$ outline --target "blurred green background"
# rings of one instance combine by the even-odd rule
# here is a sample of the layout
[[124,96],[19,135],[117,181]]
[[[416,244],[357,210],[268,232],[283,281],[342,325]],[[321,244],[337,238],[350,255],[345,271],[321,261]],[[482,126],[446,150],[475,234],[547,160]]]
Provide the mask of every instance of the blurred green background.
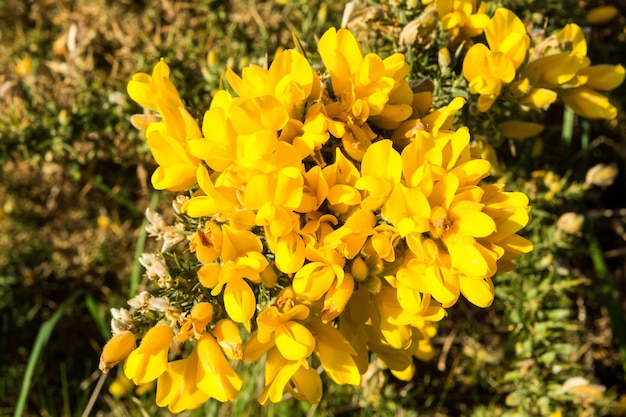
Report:
[[[296,32],[312,60],[316,59],[315,41],[329,26],[339,26],[347,3],[317,0],[264,1],[4,0],[0,1],[0,328],[0,415],[79,416],[88,408],[92,415],[135,416],[169,415],[154,405],[154,392],[114,396],[108,389],[118,373],[112,370],[97,396],[99,351],[109,337],[110,307],[122,307],[141,283],[143,271],[135,258],[154,247],[141,226],[148,205],[167,213],[173,194],[152,191],[149,178],[155,166],[140,134],[130,125],[129,116],[142,110],[127,97],[125,85],[134,72],[147,72],[163,57],[172,69],[172,80],[194,115],[200,117],[222,82],[226,65],[237,72],[246,64],[263,64],[280,47],[293,47],[291,31]],[[626,415],[626,327],[624,323],[626,274],[626,119],[623,113],[626,91],[623,85],[611,95],[621,114],[613,121],[586,121],[557,105],[530,118],[547,126],[540,137],[514,142],[504,140],[494,143],[509,190],[525,191],[531,198],[533,221],[524,234],[535,242],[535,251],[518,262],[516,272],[495,276],[496,302],[484,311],[462,300],[450,310],[433,342],[437,353],[433,362],[418,363],[416,376],[408,384],[373,366],[358,388],[327,385],[323,402],[313,406],[290,401],[261,408],[256,401],[260,384],[250,381],[234,404],[211,403],[186,415],[226,415],[431,416],[603,416]],[[399,49],[412,61],[411,79],[437,79],[435,103],[442,104],[458,93],[458,75],[442,73],[435,56],[444,39],[434,38],[402,50],[396,36],[419,12],[418,1],[355,2],[349,26],[367,48],[384,55]],[[622,14],[602,25],[586,27],[583,15],[593,7],[609,3],[626,11],[626,2],[530,1],[488,2],[490,8],[505,4],[524,19],[556,29],[571,21],[588,29],[589,55],[593,63],[619,64],[626,56],[626,20]],[[586,172],[597,163],[614,164],[619,173],[612,185],[598,186],[586,182]],[[465,111],[460,119],[477,137],[490,135],[493,119]],[[570,211],[583,216],[584,225],[572,233],[562,215]],[[262,380],[262,368],[256,365],[242,372],[249,381]]]

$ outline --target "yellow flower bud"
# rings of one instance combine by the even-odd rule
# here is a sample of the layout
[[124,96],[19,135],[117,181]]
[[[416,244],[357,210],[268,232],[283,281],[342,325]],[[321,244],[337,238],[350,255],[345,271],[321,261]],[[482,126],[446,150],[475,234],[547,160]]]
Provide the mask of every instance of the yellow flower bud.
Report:
[[597,7],[592,9],[585,15],[585,19],[587,23],[594,25],[595,24],[602,24],[607,22],[611,20],[618,15],[618,9],[612,5],[607,6]]
[[351,272],[353,277],[358,281],[363,281],[367,278],[368,274],[368,267],[365,261],[362,257],[356,257],[353,261],[351,267]]
[[515,139],[525,139],[530,137],[535,136],[543,131],[544,126],[540,124],[530,122],[516,121],[508,121],[500,124],[498,127],[503,136]]
[[131,352],[135,349],[135,338],[131,331],[124,331],[115,335],[104,347],[100,359],[99,367],[102,372],[106,373],[124,359],[128,357]]

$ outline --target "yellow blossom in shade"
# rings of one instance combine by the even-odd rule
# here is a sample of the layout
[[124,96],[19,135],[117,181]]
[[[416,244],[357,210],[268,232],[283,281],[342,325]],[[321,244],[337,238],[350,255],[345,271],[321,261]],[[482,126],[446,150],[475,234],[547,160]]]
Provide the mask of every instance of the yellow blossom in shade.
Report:
[[606,23],[611,20],[618,15],[619,11],[615,6],[611,5],[596,7],[587,12],[585,16],[585,21],[588,23],[593,25]]
[[577,75],[580,77],[584,77],[586,81],[584,83],[585,86],[592,89],[607,91],[617,88],[624,80],[626,73],[625,68],[621,65],[597,65],[589,66],[580,70]]
[[117,334],[105,345],[101,354],[99,367],[102,372],[106,373],[129,355],[135,348],[135,336],[129,331],[124,331]]
[[502,123],[498,125],[498,129],[502,134],[503,136],[512,138],[517,139],[523,139],[535,136],[543,131],[544,126],[540,124],[530,122],[516,121],[508,121]]
[[174,361],[168,363],[166,371],[161,374],[157,381],[156,400],[156,404],[161,407],[167,406],[170,411],[174,413],[178,413],[182,411],[194,409],[199,407],[209,399],[210,395],[204,392],[197,386],[199,362],[197,349],[194,349],[190,355],[186,358]]
[[117,377],[109,386],[109,393],[115,397],[124,397],[130,394],[135,386],[132,381],[125,376],[123,372],[119,372]]
[[572,108],[576,113],[590,119],[614,119],[617,115],[617,108],[610,103],[608,97],[592,89],[585,87],[579,87],[574,89],[569,89],[561,92],[559,96],[565,104]]
[[213,262],[221,255],[222,239],[222,232],[220,226],[213,222],[206,222],[203,230],[199,228],[192,237],[189,244],[189,248],[191,252],[196,252],[199,261],[206,265]]
[[176,335],[176,340],[183,341],[193,337],[198,338],[203,334],[206,327],[211,321],[213,317],[213,306],[209,303],[203,302],[195,305],[191,310],[189,317],[182,316],[178,319],[181,325],[180,333]]
[[240,336],[239,328],[236,323],[228,319],[222,319],[216,323],[212,331],[213,334],[226,356],[231,359],[240,360],[243,356],[241,334]]
[[359,385],[361,380],[360,373],[353,357],[357,354],[352,347],[339,331],[330,324],[326,324],[319,320],[314,319],[307,323],[314,335],[316,340],[315,351],[325,371],[332,380],[339,384]]
[[170,326],[165,324],[158,324],[150,329],[142,339],[140,346],[129,355],[124,364],[124,371],[127,377],[138,385],[147,383],[157,378],[166,370],[168,362],[168,352],[170,343],[175,336]]
[[322,391],[322,385],[321,380],[316,371],[301,361],[288,360],[282,356],[276,347],[270,349],[267,355],[265,370],[265,387],[259,398],[259,402],[263,405],[269,400],[275,403],[281,401],[286,390],[300,400],[305,400],[312,403],[320,402]]
[[242,381],[227,360],[220,346],[212,334],[206,333],[203,337],[198,340],[196,348],[198,355],[199,366],[197,376],[197,387],[202,391],[211,397],[223,402],[230,401],[235,399],[242,385]]
[[464,38],[474,37],[480,35],[489,21],[489,17],[485,13],[486,5],[483,1],[479,8],[476,0],[436,0],[434,3],[441,20],[443,28],[449,32],[454,37],[460,36]]

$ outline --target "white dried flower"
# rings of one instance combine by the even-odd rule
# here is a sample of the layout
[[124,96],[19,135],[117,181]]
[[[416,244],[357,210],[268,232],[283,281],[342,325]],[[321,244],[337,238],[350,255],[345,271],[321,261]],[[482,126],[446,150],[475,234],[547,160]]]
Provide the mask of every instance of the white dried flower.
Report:
[[152,253],[143,253],[139,260],[140,264],[146,269],[146,274],[149,279],[155,279],[164,280],[168,274],[166,265],[164,261],[161,257],[156,254]]
[[176,214],[180,214],[181,212],[181,207],[185,202],[189,200],[189,197],[184,195],[178,195],[172,202],[172,206]]
[[126,302],[130,305],[130,306],[140,310],[147,310],[151,296],[147,291],[142,291],[142,292],[136,295],[136,296]]
[[158,297],[154,298],[151,298],[148,302],[148,306],[150,310],[158,311],[161,312],[165,312],[169,310],[170,308],[170,300],[166,297]]

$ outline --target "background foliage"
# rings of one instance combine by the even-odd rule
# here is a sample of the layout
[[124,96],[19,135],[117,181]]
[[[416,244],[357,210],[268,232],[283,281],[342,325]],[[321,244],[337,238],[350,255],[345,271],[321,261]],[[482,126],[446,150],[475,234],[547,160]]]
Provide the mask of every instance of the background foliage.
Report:
[[[20,413],[18,397],[25,399],[24,415],[82,415],[100,376],[96,362],[108,334],[109,307],[123,305],[141,283],[141,269],[135,260],[147,241],[142,226],[144,208],[151,206],[167,211],[172,196],[152,191],[148,178],[155,166],[140,135],[130,125],[128,116],[139,111],[126,95],[125,86],[134,72],[147,71],[162,56],[172,68],[172,79],[195,116],[206,109],[227,65],[236,71],[250,63],[264,64],[279,47],[292,47],[291,31],[295,31],[313,59],[315,40],[327,27],[340,25],[345,3],[317,0],[271,1],[205,1],[6,0],[0,3],[0,369],[0,416]],[[545,113],[526,116],[547,126],[541,136],[517,142],[501,138],[495,141],[502,173],[512,188],[530,194],[534,220],[525,232],[537,249],[521,259],[515,272],[497,275],[495,305],[483,310],[459,301],[439,327],[439,336],[433,341],[439,355],[430,363],[419,363],[415,379],[406,385],[373,366],[359,389],[328,385],[322,402],[315,406],[288,401],[261,409],[255,400],[260,386],[246,385],[236,403],[225,405],[210,403],[190,415],[235,415],[252,412],[263,415],[393,415],[404,416],[583,415],[626,415],[626,339],[625,312],[626,122],[623,111],[626,87],[622,86],[611,95],[621,114],[611,122],[591,122],[574,116],[558,104]],[[444,39],[424,37],[423,41],[408,48],[397,43],[399,32],[417,13],[412,1],[356,2],[349,26],[365,47],[384,55],[400,49],[412,61],[412,79],[430,78],[435,84],[435,104],[447,103],[452,96],[463,94],[462,78],[434,64]],[[585,27],[584,14],[600,1],[502,1],[526,20],[556,28],[573,21]],[[594,63],[618,64],[626,54],[625,16],[620,15],[604,25],[588,27],[589,55]],[[153,392],[118,398],[107,390],[116,375],[111,372],[93,407],[92,415],[168,415],[154,405]],[[585,173],[597,163],[616,164],[619,173],[613,185],[604,188],[585,184]],[[461,120],[476,137],[494,138],[493,121],[466,108]],[[584,215],[585,227],[571,235],[556,221],[567,211]],[[572,377],[583,377],[588,382],[571,391],[564,383]],[[261,367],[252,367],[250,378],[261,377]],[[626,11],[624,2],[610,2]]]

